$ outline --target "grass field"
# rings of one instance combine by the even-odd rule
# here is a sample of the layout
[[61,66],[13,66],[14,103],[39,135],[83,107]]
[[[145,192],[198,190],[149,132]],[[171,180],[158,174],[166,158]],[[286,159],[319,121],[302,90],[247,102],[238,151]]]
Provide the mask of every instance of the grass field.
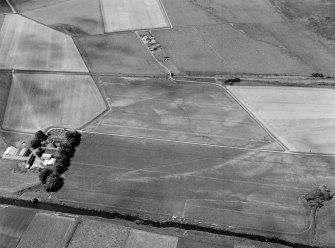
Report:
[[91,35],[98,34],[103,34],[104,32],[101,13],[99,4],[99,0],[72,0],[70,1],[66,1],[40,8],[25,12],[24,11],[24,15],[28,17],[50,26],[59,30],[73,34],[87,34]]
[[188,28],[176,28],[172,30],[160,30],[152,31],[158,42],[162,45],[174,64],[182,71],[187,72],[201,72],[203,73],[216,72],[244,73],[279,74],[310,74],[312,70],[310,69],[300,61],[284,52],[276,46],[270,45],[263,42],[254,40],[229,25],[213,25]]
[[165,217],[178,216],[204,223],[213,224],[223,227],[231,226],[240,230],[259,233],[269,233],[276,236],[292,238],[293,233],[304,242],[304,236],[309,234],[311,219],[310,211],[304,208],[300,202],[301,196],[316,186],[324,184],[335,190],[333,163],[335,162],[333,158],[312,156],[302,156],[279,153],[252,151],[184,144],[169,142],[101,135],[84,134],[82,143],[70,168],[64,175],[66,183],[62,189],[52,197],[64,202],[93,208],[124,211],[134,214],[138,213]]
[[19,69],[65,71],[71,71],[86,72],[87,69],[71,38],[71,37],[65,35],[18,15],[6,15],[0,34],[0,69]]
[[161,4],[159,0],[120,0],[122,1],[114,0],[101,0],[102,8],[102,12],[104,17],[105,27],[105,32],[112,32],[128,30],[147,29],[169,27],[170,25],[167,17],[165,14],[164,8]]
[[268,127],[272,130],[275,135],[292,150],[296,151],[324,153],[334,153],[335,145],[335,131],[332,129],[335,121],[335,113],[333,110],[335,103],[335,91],[331,89],[272,87],[235,87],[233,86],[228,88]]
[[89,36],[76,39],[76,41],[90,71],[95,72],[115,73],[138,74],[163,74],[165,72],[152,57],[150,53],[141,42],[139,38],[133,33],[123,33],[121,34],[117,34],[101,36]]
[[281,149],[256,122],[229,96],[218,85],[192,84],[183,83],[173,84],[166,80],[154,79],[128,79],[105,77],[99,77],[99,82],[106,96],[110,106],[109,112],[86,128],[88,130],[93,130],[98,132],[173,140],[220,145],[238,146],[254,148],[259,147],[277,149]]
[[0,248],[16,248],[20,238],[23,233],[27,228],[33,218],[35,214],[35,211],[21,208],[6,208],[0,207]]
[[37,247],[50,248],[61,248],[65,247],[71,237],[77,221],[73,218],[63,217],[60,216],[41,213],[37,213],[31,222],[26,231],[22,236],[17,248]]
[[11,85],[11,79],[12,77],[10,73],[0,73],[0,86],[1,84],[0,91],[0,124],[2,125],[5,112],[9,94],[10,89]]
[[161,0],[166,10],[168,16],[171,22],[172,26],[186,26],[201,25],[221,23],[221,20],[216,18],[213,16],[209,15],[206,9],[201,9],[194,5],[195,1],[183,0],[177,0],[179,1],[171,0]]
[[[0,14],[3,13],[12,13],[11,9],[8,5],[6,1],[7,0],[0,0]],[[0,26],[1,28],[1,24]]]
[[79,128],[104,111],[106,107],[98,89],[92,79],[88,76],[45,74],[14,74],[5,116],[2,128],[27,132],[31,132],[53,126],[58,126],[70,128]]

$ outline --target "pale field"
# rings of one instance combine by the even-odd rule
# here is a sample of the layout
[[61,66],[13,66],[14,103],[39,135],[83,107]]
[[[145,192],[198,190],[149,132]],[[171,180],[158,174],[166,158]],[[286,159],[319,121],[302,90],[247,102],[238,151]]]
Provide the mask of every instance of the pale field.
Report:
[[294,151],[322,153],[328,153],[333,154],[335,150],[335,132],[334,128],[335,120],[335,91],[330,89],[310,88],[265,87],[258,86],[250,87],[229,86],[229,90],[233,92],[245,106],[251,110],[254,115],[270,129],[273,134],[291,150]]
[[118,226],[108,223],[99,221],[95,221],[87,219],[83,219],[81,223],[78,226],[72,238],[68,248],[104,248],[108,247],[119,248],[124,248],[124,247],[129,236],[130,230],[129,228]]
[[70,75],[34,74],[14,74],[8,102],[4,119],[3,126],[5,129],[16,130],[27,132],[33,132],[39,129],[43,129],[52,126],[59,126],[69,128],[78,128],[90,121],[106,109],[105,104],[101,96],[99,91],[91,77],[87,76]]
[[129,237],[125,246],[125,248],[177,248],[178,238],[176,237],[169,236],[156,234],[133,229],[130,233]]
[[82,59],[71,38],[61,33],[18,15],[6,15],[0,34],[0,69],[13,69],[41,70],[64,71],[70,71],[87,72],[87,69]]
[[37,213],[31,222],[27,229],[22,236],[17,248],[31,248],[36,247],[51,248],[61,248],[66,247],[66,244],[71,237],[77,221],[73,218],[63,217],[41,213]]
[[159,0],[101,0],[102,8],[102,12],[104,17],[105,27],[105,32],[113,32],[126,30],[147,29],[156,28],[169,27],[170,25],[166,16],[162,5]]
[[76,28],[84,34],[88,34],[92,35],[97,34],[102,34],[104,33],[101,13],[99,4],[99,0],[70,0],[72,1],[67,1],[41,8],[35,9],[30,11],[24,12],[24,15],[37,21],[47,25],[57,28],[61,25],[69,25],[68,27]]

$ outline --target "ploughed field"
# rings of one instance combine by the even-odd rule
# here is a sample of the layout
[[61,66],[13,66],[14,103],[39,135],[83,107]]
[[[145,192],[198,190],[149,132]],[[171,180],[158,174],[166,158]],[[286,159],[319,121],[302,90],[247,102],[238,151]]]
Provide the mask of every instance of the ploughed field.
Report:
[[296,151],[335,154],[335,132],[334,128],[335,120],[335,91],[331,89],[287,87],[271,87],[253,86],[249,87],[229,86],[229,90],[238,97],[238,98],[245,106],[251,110],[253,114],[267,126],[273,134],[291,150]]
[[110,134],[115,134],[180,141],[187,142],[244,147],[281,150],[281,148],[225,91],[220,85],[212,84],[172,83],[167,80],[155,79],[131,79],[104,77],[98,77],[97,80],[105,95],[110,107],[108,112],[85,128],[87,130]]

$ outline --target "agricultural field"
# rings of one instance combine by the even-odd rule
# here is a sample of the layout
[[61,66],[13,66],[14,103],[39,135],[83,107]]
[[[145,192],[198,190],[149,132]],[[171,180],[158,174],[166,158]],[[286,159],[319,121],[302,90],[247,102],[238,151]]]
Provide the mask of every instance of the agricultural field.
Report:
[[298,240],[303,243],[311,230],[311,211],[301,204],[301,196],[316,186],[324,184],[335,190],[333,165],[335,161],[331,157],[294,155],[285,153],[253,151],[185,144],[179,144],[172,142],[92,134],[84,134],[82,143],[70,168],[64,175],[66,183],[60,191],[53,195],[54,200],[58,200],[66,203],[98,209],[114,209],[134,214],[138,213],[164,217],[179,216],[191,221],[198,221],[204,224],[215,224],[222,228],[230,227],[250,232],[267,234]]
[[178,84],[172,84],[168,80],[156,79],[130,79],[106,77],[99,77],[97,81],[104,92],[110,107],[109,111],[99,119],[91,123],[85,130],[100,132],[108,134],[115,134],[172,140],[187,142],[257,148],[282,150],[271,138],[220,86],[212,84],[197,84],[178,82]]
[[178,238],[164,235],[160,235],[152,233],[145,232],[137,230],[131,230],[128,238],[126,244],[125,248],[177,248]]
[[34,1],[28,0],[10,0],[10,1],[13,5],[15,9],[21,12],[23,12],[29,10],[36,9],[52,5],[67,1],[69,0],[32,0]]
[[64,71],[68,71],[87,72],[87,69],[79,53],[70,37],[21,16],[15,14],[11,15],[6,15],[0,34],[0,69],[14,69]]
[[72,236],[74,230],[76,226],[76,219],[68,217],[65,217],[43,213],[37,213],[24,233],[21,238],[17,248],[37,247],[50,248],[61,248],[66,247]]
[[164,7],[159,0],[116,0],[101,0],[102,10],[105,28],[105,32],[113,32],[129,30],[149,29],[158,28],[170,27],[170,24],[165,12]]
[[[6,1],[7,0],[0,0],[0,14],[5,13],[12,13],[12,11],[10,7],[8,5]],[[1,20],[0,22],[1,23]],[[1,28],[1,25],[0,26]]]
[[1,84],[0,91],[0,125],[1,123],[2,125],[5,112],[9,94],[10,89],[11,85],[12,75],[9,73],[0,73],[0,86]]
[[19,208],[8,208],[0,207],[0,248],[16,248],[19,241],[23,233],[27,228],[31,221],[34,217],[36,211]]
[[65,1],[55,4],[49,5],[45,7],[31,10],[24,12],[23,15],[42,23],[51,26],[51,27],[64,32],[75,35],[88,35],[103,34],[104,32],[99,0],[73,0],[69,1]]
[[38,130],[54,126],[58,126],[70,128],[79,128],[87,123],[106,110],[106,105],[98,89],[90,76],[50,74],[14,74],[10,94],[2,127],[9,130],[14,130],[26,132],[34,132]]
[[229,72],[233,73],[272,74],[304,75],[309,74],[314,71],[304,63],[284,52],[279,47],[249,38],[248,36],[228,25],[213,25],[188,28],[176,28],[172,30],[157,30],[153,31],[154,36],[164,49],[171,59],[171,60],[182,72],[205,73],[218,73]]
[[335,133],[333,128],[335,120],[335,112],[333,111],[335,103],[335,91],[331,89],[325,89],[288,87],[256,87],[258,86],[248,87],[230,86],[229,90],[234,93],[243,104],[253,112],[254,115],[266,125],[277,138],[287,146],[290,150],[295,151],[319,153],[327,153],[334,154],[335,148]]
[[278,8],[285,16],[291,20],[298,21],[317,34],[324,38],[326,43],[332,47],[335,47],[335,36],[334,32],[335,22],[335,5],[334,1],[330,0],[320,1],[322,0],[315,0],[311,1],[299,0],[292,1],[288,0],[271,0],[272,4]]
[[150,53],[146,48],[144,44],[142,44],[140,39],[133,33],[122,33],[118,34],[101,36],[91,36],[76,38],[75,41],[78,45],[78,47],[88,67],[89,71],[96,73],[104,73],[147,74],[160,74],[167,73],[158,64]]

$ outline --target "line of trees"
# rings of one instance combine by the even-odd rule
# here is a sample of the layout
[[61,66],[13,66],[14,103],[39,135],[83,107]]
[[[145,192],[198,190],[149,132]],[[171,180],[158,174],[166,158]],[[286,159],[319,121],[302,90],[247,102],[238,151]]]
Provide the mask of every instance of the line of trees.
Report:
[[52,192],[57,191],[64,185],[64,180],[61,176],[69,167],[71,163],[71,159],[72,159],[76,151],[76,147],[80,145],[81,139],[81,134],[77,131],[67,131],[65,135],[66,140],[61,146],[56,157],[55,164],[50,168],[44,168],[40,171],[39,176],[40,181],[44,185],[47,192]]

